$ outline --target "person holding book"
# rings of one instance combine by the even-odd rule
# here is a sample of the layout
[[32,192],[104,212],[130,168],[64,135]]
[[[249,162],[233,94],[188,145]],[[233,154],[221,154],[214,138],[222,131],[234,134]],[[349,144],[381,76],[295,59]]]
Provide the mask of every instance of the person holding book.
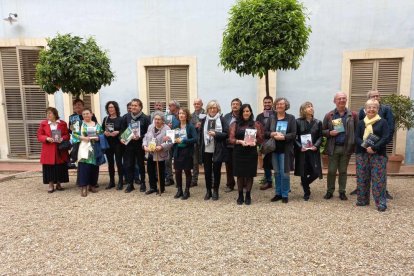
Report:
[[[134,178],[134,182],[135,184],[139,184],[141,183],[140,179],[140,175],[138,163],[138,160],[136,160],[135,163]],[[127,116],[128,113],[131,113],[132,109],[131,108],[131,102],[129,102],[126,107],[127,107],[127,113],[122,116],[122,121],[126,115]],[[124,160],[123,163],[123,173],[124,179],[126,179],[127,171],[126,166]]]
[[[189,110],[186,108],[180,108],[178,115],[180,123],[178,128],[174,130],[176,132],[174,144],[173,148],[173,152],[175,175],[177,187],[177,192],[174,198],[179,198],[181,197],[184,201],[190,197],[190,187],[192,179],[191,170],[193,167],[193,157],[194,145],[198,139],[197,132],[195,128],[190,122],[191,116]],[[182,172],[184,171],[186,178],[186,182],[184,194],[182,187]]]
[[[233,191],[236,183],[234,178],[233,171],[233,151],[234,145],[229,142],[227,145],[228,157],[226,161],[225,159],[226,173],[226,177],[227,181],[226,185],[227,187],[225,191],[225,192],[229,192]],[[240,108],[242,104],[241,100],[238,98],[236,98],[231,101],[231,112],[230,112],[223,116],[226,122],[229,126],[234,122],[237,120],[239,113]]]
[[[203,103],[202,99],[198,98],[194,100],[193,104],[194,108],[194,112],[191,114],[191,118],[190,123],[194,125],[197,132],[197,137],[199,136],[200,132],[201,123],[200,120],[202,119],[206,116],[205,111],[203,108]],[[192,178],[191,187],[198,186],[199,166],[203,163],[200,161],[202,161],[199,155],[200,151],[199,150],[199,145],[198,141],[194,144],[193,165]]]
[[[147,169],[149,180],[149,190],[144,193],[148,195],[154,193],[163,193],[165,190],[165,179],[163,176],[165,173],[165,162],[168,158],[168,153],[173,144],[166,142],[168,138],[166,134],[170,129],[165,123],[165,117],[163,112],[159,111],[155,111],[153,115],[153,123],[149,126],[142,143],[144,151],[147,153]],[[157,178],[160,183],[160,189],[157,188]]]
[[64,141],[69,141],[69,134],[67,125],[65,121],[60,120],[57,109],[53,107],[48,107],[46,110],[46,119],[41,122],[37,131],[37,140],[42,143],[42,146],[40,158],[40,162],[42,166],[43,184],[49,184],[48,193],[52,193],[56,190],[61,191],[65,189],[60,184],[69,182],[68,169],[67,163],[69,159],[68,149],[59,149],[59,145]]
[[[216,100],[212,100],[207,105],[207,116],[201,120],[200,133],[199,140],[201,153],[204,166],[206,187],[207,192],[203,200],[209,200],[211,197],[214,201],[219,199],[219,189],[221,177],[221,168],[222,162],[227,158],[226,140],[228,136],[228,126],[221,114],[221,109],[219,104]],[[214,176],[214,182],[212,178],[212,173]]]
[[102,126],[104,133],[109,145],[109,149],[106,149],[105,153],[108,163],[108,170],[110,179],[109,183],[105,189],[110,189],[115,187],[115,173],[114,158],[116,163],[118,175],[118,179],[117,190],[122,190],[123,186],[123,174],[122,159],[124,151],[124,145],[120,143],[119,137],[120,135],[122,120],[118,103],[115,101],[108,101],[105,106],[105,109],[108,115],[103,119]]
[[[392,111],[391,106],[383,104],[381,104],[381,100],[379,91],[377,90],[370,90],[367,94],[367,99],[375,99],[379,102],[379,106],[378,115],[382,118],[386,120],[388,125],[389,133],[387,141],[387,144],[392,143],[395,130],[395,124],[394,117]],[[360,121],[364,119],[366,115],[365,108],[366,107],[362,107],[359,112],[359,119]],[[386,191],[386,195],[387,199],[393,199],[387,188]],[[357,189],[356,189],[349,194],[353,195],[357,195]]]
[[288,203],[288,196],[290,189],[290,172],[293,168],[294,145],[296,137],[296,122],[294,116],[285,112],[291,107],[289,101],[285,98],[277,98],[274,103],[275,115],[271,117],[267,124],[265,132],[265,138],[271,138],[275,139],[275,149],[272,155],[272,164],[275,176],[275,196],[271,199],[272,203],[280,200],[284,203]]
[[[266,190],[273,187],[272,182],[272,154],[266,154],[263,158],[264,180],[265,180],[264,184],[260,187],[260,190]],[[264,129],[269,119],[273,114],[274,117],[274,112],[272,109],[273,102],[273,98],[270,96],[265,96],[263,99],[263,105],[264,109],[263,112],[257,115],[256,120],[262,124],[262,125]]]
[[322,142],[322,122],[314,118],[314,113],[313,104],[310,102],[305,102],[300,107],[300,118],[296,119],[297,130],[297,134],[295,152],[295,169],[294,174],[301,177],[301,183],[304,193],[303,197],[305,201],[309,200],[311,194],[310,187],[311,183],[318,178],[322,179],[322,169],[319,148]]
[[347,200],[346,192],[347,172],[350,156],[354,153],[355,147],[355,132],[358,122],[358,118],[356,113],[346,108],[347,100],[347,95],[342,92],[337,92],[334,97],[334,101],[336,108],[327,113],[324,117],[322,128],[322,133],[327,139],[326,151],[329,156],[329,162],[327,180],[327,191],[324,198],[328,200],[332,198],[335,190],[336,173],[339,172],[339,177],[338,181],[339,185],[339,196],[341,200]]
[[[168,107],[168,111],[166,114],[166,124],[171,128],[169,129],[174,129],[178,127],[179,124],[178,113],[180,106],[179,102],[175,100],[171,100],[169,103]],[[166,186],[174,185],[175,182],[174,182],[172,166],[172,159],[173,155],[172,148],[169,153],[169,156],[165,163],[166,165],[165,177],[166,179]]]
[[[257,173],[257,165],[258,161],[257,144],[263,143],[264,131],[262,124],[257,121],[255,122],[251,106],[248,104],[243,104],[240,109],[238,119],[230,125],[229,132],[229,142],[234,145],[233,154],[233,160],[234,164],[233,171],[233,175],[237,177],[237,183],[239,195],[236,203],[241,206],[244,202],[247,206],[251,204],[251,191],[253,183],[253,179]],[[246,195],[244,198],[244,187],[246,190]]]
[[127,187],[125,190],[126,194],[134,190],[134,174],[136,161],[138,163],[140,174],[140,192],[146,192],[145,177],[145,169],[144,164],[145,153],[142,144],[143,138],[147,131],[150,124],[149,118],[142,111],[142,100],[134,98],[136,99],[131,100],[131,112],[125,115],[122,120],[120,142],[126,145],[124,155],[124,162],[127,169],[127,174],[126,181]]
[[101,125],[93,121],[92,120],[92,113],[89,108],[85,108],[82,113],[83,121],[78,132],[73,132],[73,136],[80,141],[80,144],[78,154],[78,170],[79,182],[78,184],[81,188],[81,196],[86,198],[88,191],[95,193],[97,192],[96,187],[99,175],[99,165],[103,164],[105,159],[101,150],[100,151],[99,134],[103,133]]
[[366,115],[364,119],[358,122],[358,126],[356,130],[356,159],[357,191],[357,206],[365,206],[370,204],[370,187],[372,190],[372,194],[378,211],[383,212],[387,209],[386,186],[386,166],[387,162],[386,147],[389,137],[389,129],[387,120],[380,117],[378,113],[380,106],[379,102],[374,99],[369,99],[365,105],[365,109]]

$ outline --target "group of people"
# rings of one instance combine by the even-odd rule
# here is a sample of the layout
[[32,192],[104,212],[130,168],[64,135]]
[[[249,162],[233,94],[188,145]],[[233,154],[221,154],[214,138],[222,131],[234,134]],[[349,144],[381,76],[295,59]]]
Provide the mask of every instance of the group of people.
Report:
[[[370,186],[378,211],[386,211],[386,184],[386,145],[393,140],[394,122],[390,107],[380,104],[379,91],[368,91],[368,101],[358,114],[346,108],[347,94],[339,92],[334,95],[335,108],[324,116],[323,122],[314,117],[314,106],[310,101],[300,105],[299,118],[287,113],[291,103],[285,98],[274,99],[267,95],[263,100],[264,109],[255,119],[251,106],[236,98],[231,101],[231,112],[223,116],[219,102],[215,100],[208,102],[204,111],[202,99],[194,99],[194,113],[180,106],[177,101],[169,101],[167,113],[160,102],[154,103],[154,111],[148,116],[142,112],[143,104],[140,99],[133,99],[127,106],[129,112],[121,117],[118,102],[110,101],[104,106],[107,114],[100,125],[89,108],[85,108],[82,100],[77,99],[73,102],[74,112],[69,119],[69,127],[59,118],[57,110],[50,106],[46,111],[47,119],[41,122],[38,132],[38,140],[42,143],[41,162],[43,166],[43,183],[49,185],[48,193],[64,190],[60,183],[68,182],[68,163],[76,161],[78,171],[76,183],[81,187],[81,196],[87,196],[88,192],[97,192],[99,166],[105,162],[104,153],[108,164],[109,182],[105,189],[115,188],[129,193],[134,190],[134,184],[138,184],[141,192],[148,194],[165,192],[165,186],[176,184],[177,192],[173,198],[189,199],[190,188],[198,185],[199,166],[203,163],[206,188],[205,200],[218,200],[221,177],[221,166],[225,162],[227,186],[226,192],[234,191],[237,183],[238,194],[237,204],[251,205],[251,190],[257,173],[258,155],[263,152],[264,183],[259,189],[264,190],[273,187],[272,170],[274,171],[275,193],[272,202],[279,201],[288,204],[290,188],[290,171],[300,177],[305,201],[309,200],[311,195],[310,184],[322,176],[320,149],[325,140],[325,151],[329,156],[326,199],[332,199],[335,190],[336,174],[339,173],[339,199],[346,200],[347,169],[351,155],[356,152],[357,189],[351,194],[357,194],[357,207],[370,204]],[[118,181],[115,185],[115,163],[117,168]],[[183,185],[183,171],[185,175],[185,185]],[[149,185],[145,184],[148,173]]]

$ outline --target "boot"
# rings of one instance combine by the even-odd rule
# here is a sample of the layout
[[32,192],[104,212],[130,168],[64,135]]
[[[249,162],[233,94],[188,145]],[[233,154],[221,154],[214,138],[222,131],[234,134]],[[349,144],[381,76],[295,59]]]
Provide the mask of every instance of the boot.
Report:
[[240,205],[242,205],[244,202],[244,198],[243,191],[239,191],[239,196],[237,200],[237,204]]
[[206,196],[205,194],[204,200],[209,200],[212,196],[212,194],[211,189],[207,189]]
[[96,186],[89,185],[88,188],[89,191],[93,193],[97,193],[98,192],[96,188]]
[[145,192],[146,190],[146,185],[144,181],[141,181],[140,186],[140,192]]
[[134,186],[134,184],[130,183],[128,184],[127,185],[127,186],[125,190],[125,193],[129,193],[135,189]]
[[183,193],[181,185],[179,185],[177,191],[176,195],[174,197],[175,199],[179,198],[183,196]]
[[219,199],[219,195],[218,188],[214,188],[213,191],[212,200],[216,200],[215,201]]
[[246,205],[250,205],[251,203],[251,192],[249,191],[246,192],[245,203]]
[[124,179],[120,178],[116,188],[118,190],[122,190],[123,188],[123,180]]
[[184,193],[181,199],[183,200],[187,200],[190,196],[190,194],[189,189],[186,188]]

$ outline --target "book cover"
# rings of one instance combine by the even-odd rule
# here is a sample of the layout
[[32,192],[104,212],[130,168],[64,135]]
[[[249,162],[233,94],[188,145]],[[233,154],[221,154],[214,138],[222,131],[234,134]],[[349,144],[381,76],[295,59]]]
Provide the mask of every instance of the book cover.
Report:
[[175,140],[175,130],[166,130],[166,136],[169,138],[168,141],[165,142],[168,144],[173,144]]
[[256,141],[256,137],[257,131],[256,129],[247,129],[249,128],[245,129],[244,141],[248,144],[253,146]]
[[286,135],[288,122],[286,121],[277,121],[276,130],[276,132],[279,132],[285,135]]
[[269,118],[272,113],[272,110],[264,110],[263,114],[264,116],[264,118]]
[[208,123],[207,130],[210,131],[215,131],[216,125],[216,120],[209,119],[207,123]]
[[133,133],[133,134],[135,137],[139,137],[141,136],[140,127],[140,121],[136,121],[138,122],[131,122],[131,129]]
[[183,139],[187,137],[187,134],[186,129],[177,129],[177,135],[179,136],[175,138],[179,138]]
[[125,145],[126,145],[132,140],[133,134],[132,129],[129,127],[121,134],[120,139],[125,141]]
[[165,124],[167,124],[167,125],[171,123],[172,123],[173,117],[174,116],[169,114],[165,116]]
[[311,149],[313,146],[311,134],[303,134],[305,135],[300,135],[301,142],[302,148],[307,149]]
[[336,130],[338,132],[345,132],[345,129],[341,118],[336,119],[332,120],[332,124],[335,131]]
[[97,137],[96,128],[95,126],[91,127],[88,126],[86,129],[87,133],[87,136],[90,137]]
[[366,148],[374,146],[376,142],[377,143],[380,139],[380,137],[372,133],[370,133],[367,138],[367,139],[362,142],[361,146],[364,148]]
[[61,138],[61,130],[55,129],[57,130],[52,130],[52,137],[54,142],[57,143],[55,142],[60,142]]
[[114,130],[114,123],[106,123],[105,127],[108,132],[113,132]]

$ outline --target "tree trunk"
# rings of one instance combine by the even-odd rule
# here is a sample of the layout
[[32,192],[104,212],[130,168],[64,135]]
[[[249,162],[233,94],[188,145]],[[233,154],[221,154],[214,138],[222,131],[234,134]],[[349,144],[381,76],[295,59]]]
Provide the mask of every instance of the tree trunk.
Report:
[[269,96],[269,76],[268,69],[265,74],[265,78],[266,90],[266,96]]

